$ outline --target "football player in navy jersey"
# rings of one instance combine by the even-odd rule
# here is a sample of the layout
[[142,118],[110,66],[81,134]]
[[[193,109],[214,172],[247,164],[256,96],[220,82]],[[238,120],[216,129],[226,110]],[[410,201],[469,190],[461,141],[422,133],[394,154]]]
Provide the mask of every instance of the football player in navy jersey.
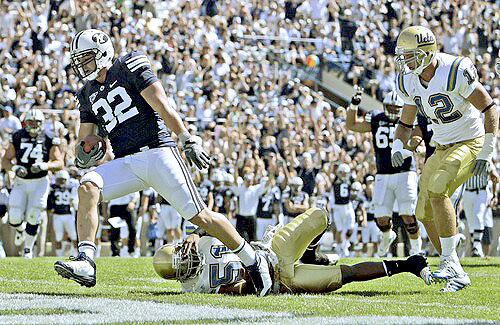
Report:
[[200,138],[189,133],[176,110],[175,101],[167,96],[161,83],[153,71],[147,55],[135,51],[115,59],[111,37],[99,30],[89,29],[75,34],[70,47],[70,56],[73,69],[85,83],[77,94],[80,113],[80,126],[75,161],[80,168],[87,168],[97,165],[104,155],[103,145],[95,145],[88,153],[84,149],[83,138],[97,133],[109,140],[116,159],[101,164],[82,177],[78,192],[80,205],[77,217],[78,246],[79,256],[69,262],[57,261],[54,267],[60,275],[88,287],[94,286],[96,282],[96,268],[93,259],[96,248],[94,242],[98,223],[97,206],[100,200],[107,201],[151,186],[176,209],[184,219],[197,225],[219,239],[236,254],[240,257],[251,277],[260,297],[270,292],[271,282],[268,263],[264,256],[254,250],[237,232],[227,218],[208,209],[202,199],[178,150],[175,142],[171,137],[171,132],[175,133],[181,142],[187,161],[200,169],[208,168],[209,158],[202,146]]
[[[42,111],[35,109],[31,109],[26,114],[24,121],[25,127],[13,133],[11,141],[2,159],[2,169],[14,172],[16,177],[9,198],[9,224],[16,229],[15,245],[20,246],[24,239],[24,258],[33,258],[33,248],[41,221],[46,208],[49,190],[48,170],[55,171],[63,168],[63,155],[59,147],[59,139],[47,136],[43,130],[44,118]],[[12,164],[14,159],[16,163]]]
[[420,253],[422,244],[418,225],[415,215],[417,196],[418,179],[415,162],[413,155],[405,159],[404,164],[396,168],[391,165],[391,150],[396,126],[404,103],[394,90],[386,94],[383,103],[385,112],[373,113],[365,119],[360,119],[357,114],[358,106],[360,104],[362,92],[359,88],[352,99],[347,114],[346,125],[349,130],[356,132],[372,132],[377,168],[377,174],[375,178],[375,183],[373,201],[375,209],[375,220],[382,233],[382,239],[379,245],[378,256],[385,256],[396,237],[396,233],[392,229],[392,213],[395,200],[397,200],[401,215],[410,238],[411,248],[410,255]]

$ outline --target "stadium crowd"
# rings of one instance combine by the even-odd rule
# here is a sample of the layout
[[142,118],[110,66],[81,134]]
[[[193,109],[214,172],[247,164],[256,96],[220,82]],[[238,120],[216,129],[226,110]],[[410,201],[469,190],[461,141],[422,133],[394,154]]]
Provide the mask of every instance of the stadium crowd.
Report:
[[[75,179],[81,176],[74,166],[74,149],[78,124],[78,113],[75,95],[80,83],[70,68],[69,50],[70,42],[75,33],[86,28],[98,28],[112,35],[116,54],[121,55],[136,49],[146,53],[168,93],[173,97],[191,132],[201,136],[206,150],[213,159],[207,173],[193,170],[201,189],[207,189],[207,202],[240,223],[252,213],[259,218],[266,198],[271,197],[272,223],[286,222],[287,213],[283,204],[290,187],[296,186],[307,194],[302,202],[294,202],[294,214],[328,196],[339,165],[347,163],[352,184],[362,184],[353,190],[353,200],[360,200],[357,218],[360,230],[365,225],[376,168],[370,134],[353,134],[345,127],[346,109],[330,103],[322,94],[306,86],[289,71],[282,68],[282,61],[299,67],[306,66],[307,56],[314,54],[320,58],[320,68],[340,71],[346,81],[365,87],[367,95],[380,99],[394,87],[395,71],[393,55],[397,36],[401,29],[411,24],[429,26],[436,34],[443,51],[470,57],[478,68],[479,79],[496,101],[500,96],[500,85],[493,68],[500,42],[498,5],[493,2],[467,2],[446,0],[429,3],[425,1],[331,1],[324,0],[288,1],[251,0],[247,1],[113,1],[105,2],[56,0],[40,3],[33,1],[17,2],[1,1],[0,10],[0,99],[3,117],[0,121],[2,149],[6,148],[11,133],[20,128],[25,112],[32,108],[42,109],[46,117],[46,130],[49,135],[63,139],[66,168]],[[158,209],[150,209],[154,195],[146,192],[139,201],[138,194],[125,203],[147,227],[154,228]],[[157,231],[138,231],[138,240],[154,240]],[[254,183],[257,187],[249,205],[242,199]],[[251,240],[264,232],[258,229],[245,235]],[[131,254],[135,242],[123,240]],[[4,187],[9,188],[12,180],[6,173]],[[301,41],[290,41],[291,37],[309,39]],[[180,237],[174,230],[168,237]],[[110,229],[108,222],[103,221],[104,229]],[[116,243],[118,234],[110,235]],[[120,254],[115,246],[113,254]]]

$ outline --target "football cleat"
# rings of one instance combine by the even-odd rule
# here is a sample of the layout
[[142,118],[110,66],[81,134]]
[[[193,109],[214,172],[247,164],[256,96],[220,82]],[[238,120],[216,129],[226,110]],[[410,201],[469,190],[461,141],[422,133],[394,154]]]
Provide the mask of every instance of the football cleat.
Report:
[[25,233],[24,231],[20,231],[16,229],[16,232],[14,242],[15,246],[19,246],[24,242],[25,238]]
[[256,253],[256,262],[252,265],[246,268],[250,276],[257,295],[257,296],[262,297],[269,294],[271,290],[272,286],[272,281],[270,273],[270,266],[265,255],[265,252],[258,250]]
[[388,238],[383,237],[379,245],[377,255],[381,257],[382,257],[386,256],[389,251],[391,244],[393,243],[397,236],[395,232],[392,230],[390,230],[390,234]]
[[59,261],[55,261],[54,268],[57,273],[63,277],[74,281],[78,283],[83,286],[90,287],[95,286],[96,282],[96,266],[94,261],[88,257],[83,253],[79,253],[79,255],[75,257],[71,256],[69,262]]
[[432,273],[433,278],[439,281],[446,281],[452,278],[458,277],[466,274],[459,262],[455,261],[450,257],[445,257],[447,258],[442,258],[438,270]]
[[33,254],[31,250],[28,248],[24,248],[23,255],[24,258],[27,259],[31,259],[33,258]]
[[484,253],[483,252],[482,247],[478,246],[472,248],[471,256],[474,257],[484,257]]
[[446,284],[440,291],[443,292],[455,292],[460,290],[472,284],[471,283],[469,276],[465,273],[464,273],[460,275],[449,279]]

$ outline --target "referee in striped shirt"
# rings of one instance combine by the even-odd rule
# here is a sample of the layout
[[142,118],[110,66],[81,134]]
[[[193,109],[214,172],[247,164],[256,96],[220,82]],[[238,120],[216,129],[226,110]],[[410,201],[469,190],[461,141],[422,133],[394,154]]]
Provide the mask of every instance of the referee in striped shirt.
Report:
[[489,178],[489,173],[481,173],[483,174],[471,176],[465,183],[465,191],[463,194],[463,206],[466,217],[469,230],[471,237],[472,246],[471,255],[474,257],[484,257],[484,255],[481,243],[485,226],[484,223],[484,219],[488,209],[490,198],[490,196],[487,190]]

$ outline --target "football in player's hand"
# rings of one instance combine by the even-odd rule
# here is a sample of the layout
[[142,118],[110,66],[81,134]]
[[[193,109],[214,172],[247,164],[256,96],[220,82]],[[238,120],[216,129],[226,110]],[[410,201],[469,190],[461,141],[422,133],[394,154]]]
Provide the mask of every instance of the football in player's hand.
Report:
[[101,137],[97,135],[87,135],[82,141],[83,145],[83,149],[85,153],[90,153],[91,150],[99,143],[101,143],[101,147],[103,152],[106,152],[106,141]]

